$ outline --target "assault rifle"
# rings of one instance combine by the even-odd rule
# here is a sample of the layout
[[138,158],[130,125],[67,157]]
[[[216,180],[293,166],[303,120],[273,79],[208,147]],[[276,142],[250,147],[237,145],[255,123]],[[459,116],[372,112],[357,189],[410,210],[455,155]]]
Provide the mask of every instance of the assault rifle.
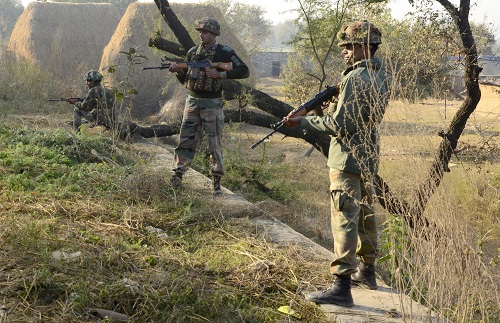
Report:
[[[327,86],[326,89],[316,94],[313,98],[290,112],[286,117],[296,117],[305,115],[312,110],[319,106],[323,105],[323,103],[329,101],[333,97],[338,95],[338,86]],[[284,124],[284,119],[270,126],[274,130],[258,141],[249,148],[253,149],[270,137],[280,129]]]
[[151,67],[143,67],[142,70],[157,69],[161,70],[168,69],[173,63],[177,63],[178,67],[182,69],[195,68],[213,68],[220,69],[226,71],[232,70],[233,68],[232,62],[212,62],[208,59],[206,60],[187,62],[167,62],[161,63],[161,66]]
[[67,98],[53,99],[49,99],[47,100],[52,102],[57,101],[63,101],[68,102],[70,100],[77,100],[77,102],[81,102],[84,100],[81,98],[74,97],[72,98]]

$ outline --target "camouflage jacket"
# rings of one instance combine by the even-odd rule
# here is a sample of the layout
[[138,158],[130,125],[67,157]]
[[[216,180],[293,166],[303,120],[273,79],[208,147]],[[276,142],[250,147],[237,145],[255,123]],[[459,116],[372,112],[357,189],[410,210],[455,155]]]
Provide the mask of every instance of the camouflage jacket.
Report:
[[[233,62],[233,69],[225,72],[225,79],[241,79],[249,77],[249,68],[230,47],[216,43],[205,51],[199,48],[200,45],[192,47],[188,52],[185,60],[186,62],[203,60],[208,59],[214,62]],[[214,93],[210,92],[198,92],[188,91],[189,95],[196,97],[209,98],[217,98],[222,96],[222,86],[220,90]],[[182,70],[176,74],[177,79],[183,84],[186,80],[187,70]]]
[[343,77],[340,86],[340,91],[338,101],[333,114],[322,117],[312,116],[303,117],[299,126],[306,131],[313,131],[328,134],[332,136],[329,150],[328,167],[356,174],[373,175],[378,171],[380,147],[377,125],[381,122],[388,104],[391,76],[384,70],[382,60],[377,58],[367,60],[362,60],[357,62],[342,73]]
[[91,111],[95,109],[98,110],[110,110],[114,108],[115,98],[111,90],[101,85],[97,85],[91,88],[90,88],[86,96],[82,102],[78,102],[74,105],[84,111]]

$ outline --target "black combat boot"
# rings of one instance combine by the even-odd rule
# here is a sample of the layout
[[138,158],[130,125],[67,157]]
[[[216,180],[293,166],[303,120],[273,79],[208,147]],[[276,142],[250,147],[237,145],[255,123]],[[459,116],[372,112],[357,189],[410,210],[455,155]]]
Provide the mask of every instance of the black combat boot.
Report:
[[222,196],[223,193],[222,192],[220,183],[221,179],[221,176],[214,175],[213,178],[213,195],[216,196]]
[[172,176],[170,180],[172,187],[177,188],[178,188],[181,186],[182,182],[182,178],[183,174],[181,172],[177,172],[177,170]]
[[332,304],[346,307],[350,307],[354,306],[354,304],[351,292],[351,279],[350,275],[336,275],[336,280],[327,290],[319,291],[307,294],[305,297],[306,300],[313,302],[317,304]]
[[376,290],[377,288],[376,278],[375,273],[375,266],[372,264],[365,264],[367,263],[360,262],[357,272],[351,275],[351,277],[353,285],[357,285],[362,284],[369,288],[369,289]]

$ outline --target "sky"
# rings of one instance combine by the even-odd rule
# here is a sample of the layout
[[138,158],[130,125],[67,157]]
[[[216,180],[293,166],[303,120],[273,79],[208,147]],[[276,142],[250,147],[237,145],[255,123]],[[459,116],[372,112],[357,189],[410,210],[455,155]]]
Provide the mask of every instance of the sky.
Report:
[[[244,3],[261,6],[267,11],[265,18],[270,20],[274,23],[283,21],[294,16],[286,12],[292,9],[299,7],[297,0],[232,0]],[[500,29],[500,11],[498,7],[500,0],[471,0],[471,8],[470,21],[483,22],[486,14],[487,18],[487,22],[495,24]],[[408,0],[390,0],[389,5],[395,18],[402,19],[407,12],[412,10],[411,6],[408,2]],[[169,2],[199,3],[206,2],[203,0],[173,0]],[[451,0],[451,3],[458,5],[461,0]],[[473,6],[472,3],[477,3],[478,5]],[[442,5],[436,4],[440,7]]]
[[[299,7],[298,0],[232,0],[243,3],[261,6],[266,12],[265,18],[271,20],[274,24],[295,17],[289,11],[292,9]],[[497,30],[500,30],[500,11],[498,8],[499,0],[471,0],[471,9],[470,20],[476,22],[486,22],[491,23],[495,26]],[[407,12],[412,10],[411,6],[408,2],[408,0],[389,0],[389,6],[392,10],[393,16],[398,19],[402,19]],[[204,0],[172,0],[169,2],[188,3],[201,3],[206,1]],[[450,0],[453,4],[458,5],[461,0]],[[25,5],[34,0],[22,0],[23,5]],[[441,7],[438,3],[437,7]],[[477,4],[473,6],[474,2]]]

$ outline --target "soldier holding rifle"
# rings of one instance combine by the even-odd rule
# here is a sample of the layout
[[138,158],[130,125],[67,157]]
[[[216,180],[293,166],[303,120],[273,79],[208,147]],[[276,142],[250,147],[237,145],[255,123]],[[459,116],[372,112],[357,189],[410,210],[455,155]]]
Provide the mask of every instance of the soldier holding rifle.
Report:
[[82,118],[86,118],[90,122],[92,126],[101,125],[111,130],[115,124],[115,110],[114,112],[115,97],[110,89],[105,87],[101,83],[103,78],[102,74],[95,70],[91,70],[86,74],[84,79],[89,90],[85,98],[71,98],[64,100],[69,103],[75,105],[73,116],[74,117],[73,124],[75,131],[79,132],[82,122]]
[[[171,182],[174,187],[180,186],[183,175],[189,167],[194,157],[201,132],[205,131],[212,163],[213,191],[214,195],[218,196],[222,194],[220,183],[221,178],[224,174],[222,154],[222,134],[224,122],[222,95],[222,79],[240,79],[249,77],[249,70],[245,63],[240,59],[232,48],[216,43],[216,37],[220,35],[220,24],[213,18],[203,18],[195,22],[195,29],[199,31],[201,44],[190,49],[185,60],[189,64],[183,63],[170,63],[168,68],[170,72],[175,72],[177,78],[188,90],[181,127],[179,142],[174,152],[173,171]],[[197,65],[188,62],[208,61],[214,64],[208,67],[196,67]],[[217,63],[232,63],[232,68],[218,68]]]
[[343,47],[342,55],[349,66],[342,74],[343,78],[339,86],[339,96],[334,113],[323,117],[313,116],[290,116],[283,119],[287,127],[299,127],[305,131],[312,131],[331,135],[328,162],[330,173],[331,224],[334,241],[334,259],[331,264],[330,271],[335,277],[334,284],[327,289],[307,294],[305,299],[320,304],[333,304],[350,307],[354,305],[351,290],[351,282],[360,283],[371,289],[376,289],[375,264],[378,249],[377,242],[377,228],[373,208],[372,177],[377,174],[379,163],[379,136],[376,128],[382,119],[388,104],[389,95],[390,77],[384,69],[381,59],[373,57],[381,41],[381,31],[368,21],[355,21],[342,27],[338,34],[339,46]]

